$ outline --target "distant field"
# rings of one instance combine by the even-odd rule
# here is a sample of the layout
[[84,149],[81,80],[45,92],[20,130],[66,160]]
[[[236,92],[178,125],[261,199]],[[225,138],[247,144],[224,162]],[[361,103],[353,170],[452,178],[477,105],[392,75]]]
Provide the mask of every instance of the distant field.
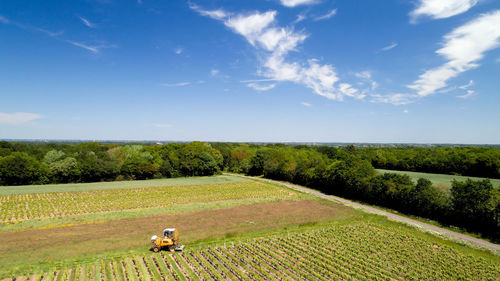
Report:
[[85,183],[58,184],[38,185],[10,186],[0,186],[0,195],[37,193],[60,192],[92,191],[97,190],[122,189],[127,188],[140,188],[157,187],[174,186],[193,185],[212,184],[248,181],[244,178],[223,175],[218,176],[202,177],[176,178],[146,180],[124,181],[105,182]]
[[[55,218],[84,214],[112,212],[138,209],[159,208],[166,208],[176,205],[192,203],[203,203],[241,199],[274,198],[282,200],[291,200],[299,197],[298,193],[276,186],[251,181],[244,182],[230,182],[214,184],[136,188],[71,192],[56,192],[48,193],[4,195],[0,197],[0,222],[14,222],[45,218]],[[200,182],[196,178],[193,182]]]
[[111,260],[78,265],[72,268],[63,267],[33,275],[33,281],[42,276],[44,280],[234,280],[498,280],[500,269],[498,260],[471,255],[461,247],[449,247],[433,237],[416,236],[406,227],[397,227],[374,223],[354,223],[349,225],[333,226],[289,234],[284,233],[245,241],[233,241],[217,245],[211,245],[199,250],[188,250],[182,253],[170,253],[146,254]]
[[[420,178],[424,178],[428,179],[436,185],[445,187],[450,188],[453,179],[461,181],[465,181],[468,178],[475,180],[484,180],[485,178],[472,177],[441,174],[425,173],[405,171],[388,170],[380,169],[376,169],[377,172],[382,173],[390,173],[405,174],[409,176],[416,182]],[[500,187],[500,179],[490,179],[494,187]]]

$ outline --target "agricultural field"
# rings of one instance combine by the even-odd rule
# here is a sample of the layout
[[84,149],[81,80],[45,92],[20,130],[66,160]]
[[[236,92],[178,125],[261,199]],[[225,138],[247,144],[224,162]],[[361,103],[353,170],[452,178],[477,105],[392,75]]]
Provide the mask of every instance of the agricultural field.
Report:
[[27,276],[19,277],[15,280],[28,277],[32,280],[498,280],[500,272],[500,261],[473,255],[466,251],[442,243],[437,243],[437,239],[423,235],[414,236],[407,228],[379,223],[362,223],[311,229],[305,232],[297,232],[274,235],[264,238],[256,238],[244,241],[231,241],[179,253],[147,253],[143,255],[79,265],[72,268],[62,268]]
[[5,186],[0,186],[0,195],[24,194],[37,193],[62,192],[88,191],[120,189],[137,188],[164,187],[196,185],[211,184],[218,184],[234,182],[241,182],[248,181],[245,178],[222,175],[218,175],[216,176],[194,177],[170,178],[146,180],[122,181],[103,182],[83,183],[54,184],[38,185]]
[[[269,183],[259,182],[228,175],[224,176],[178,179],[126,182],[121,186],[115,183],[82,184],[76,192],[71,186],[65,190],[63,185],[37,186],[39,193],[12,189],[0,197],[0,280],[113,280],[346,280],[445,280],[456,279],[497,280],[500,272],[500,260],[498,254],[470,248],[358,210]],[[186,248],[182,253],[164,252],[154,255],[150,250],[150,237],[161,232],[166,227],[176,227]]]
[[166,208],[170,206],[191,203],[205,203],[219,201],[246,199],[289,199],[297,194],[276,186],[267,185],[256,182],[248,181],[231,183],[196,185],[135,188],[72,192],[62,192],[17,194],[0,196],[0,222],[3,223],[25,221],[25,220],[71,216],[82,214],[112,212],[127,210],[151,208]]
[[[375,169],[379,173],[392,173],[408,175],[412,180],[416,182],[420,178],[425,178],[429,180],[434,184],[441,187],[447,189],[451,188],[452,180],[464,181],[469,178],[473,180],[484,180],[485,178],[472,177],[441,174],[426,173],[406,171],[387,170],[381,169]],[[494,187],[500,188],[500,179],[490,179],[490,180]]]

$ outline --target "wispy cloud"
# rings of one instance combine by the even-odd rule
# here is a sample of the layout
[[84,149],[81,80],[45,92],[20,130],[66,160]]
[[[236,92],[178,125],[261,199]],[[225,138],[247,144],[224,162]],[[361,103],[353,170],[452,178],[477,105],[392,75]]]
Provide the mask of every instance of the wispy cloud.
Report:
[[184,50],[182,49],[184,48],[179,47],[175,49],[174,52],[174,53],[178,55],[182,54]]
[[315,21],[319,21],[329,19],[335,15],[336,15],[337,11],[337,9],[332,9],[334,10],[330,10],[329,12],[325,14],[314,18]]
[[476,92],[473,90],[468,90],[467,89],[466,94],[457,96],[459,98],[463,99],[467,99],[471,97],[476,95]]
[[0,16],[0,23],[7,24],[9,24],[9,22],[8,18],[4,17],[5,16]]
[[414,94],[400,93],[395,93],[393,94],[384,95],[378,94],[371,94],[370,97],[370,102],[379,103],[387,103],[395,105],[404,105],[412,103],[418,98],[418,96]]
[[428,16],[434,19],[438,19],[447,18],[466,12],[478,3],[478,0],[419,0],[416,9],[410,12],[410,18],[412,23],[416,23],[418,18],[422,16]]
[[301,102],[302,105],[306,107],[312,107],[312,104],[311,104],[307,102]]
[[205,10],[193,3],[189,2],[189,7],[197,12],[201,15],[209,17],[214,19],[221,20],[222,20],[230,16],[230,13],[227,12],[222,9],[212,10]]
[[84,44],[79,42],[68,40],[65,41],[73,45],[84,49],[93,52],[95,54],[99,53],[99,47],[95,46],[92,46]]
[[42,116],[38,114],[34,113],[26,113],[22,112],[10,113],[4,113],[0,112],[0,124],[15,125],[19,125],[27,123],[31,121],[36,120],[42,118]]
[[254,83],[251,83],[247,84],[247,86],[255,90],[260,91],[267,91],[272,89],[277,85],[275,84],[262,85],[260,84]]
[[296,18],[297,19],[293,21],[292,24],[293,25],[294,25],[305,20],[306,18],[307,20],[307,17],[305,13],[300,13],[302,14],[298,14]]
[[78,16],[80,20],[81,20],[83,24],[90,28],[95,28],[95,24],[91,22],[87,19],[83,17],[79,16]]
[[[345,97],[350,97],[361,99],[366,96],[347,83],[339,83],[339,79],[333,65],[322,64],[316,59],[310,59],[305,63],[295,61],[289,62],[287,57],[290,52],[296,51],[298,47],[308,36],[301,31],[296,31],[292,28],[288,27],[278,27],[276,21],[277,11],[267,11],[265,12],[255,12],[248,14],[239,14],[218,18],[222,22],[234,32],[241,35],[253,46],[262,53],[263,60],[262,67],[258,74],[268,79],[279,82],[282,81],[288,81],[304,85],[312,90],[317,94],[330,99],[341,100]],[[196,6],[196,11],[203,10],[208,17],[213,17],[204,10]]]
[[160,124],[156,123],[151,125],[154,127],[159,128],[170,128],[174,127],[170,124]]
[[214,77],[218,75],[219,74],[219,70],[217,69],[212,69],[210,72],[211,76]]
[[388,51],[398,46],[398,43],[396,42],[392,42],[391,44],[382,48],[381,47],[381,51]]
[[281,4],[284,6],[289,7],[294,7],[302,5],[307,5],[316,4],[321,1],[317,0],[281,0]]
[[[100,50],[106,48],[115,48],[115,45],[107,45],[103,44],[99,45],[91,45],[73,40],[70,40],[62,38],[63,33],[62,31],[56,32],[50,31],[43,28],[38,27],[19,23],[14,21],[12,21],[0,16],[0,22],[13,25],[21,29],[33,32],[41,33],[53,38],[61,42],[64,42],[72,45],[86,50],[96,54],[100,53]],[[93,25],[89,21],[88,24]],[[84,19],[80,17],[83,22]]]
[[467,89],[473,86],[474,85],[474,81],[472,80],[470,80],[469,83],[458,87],[460,89],[466,90]]
[[370,71],[364,71],[356,73],[354,75],[359,78],[364,79],[371,79],[372,76]]
[[416,90],[419,96],[426,96],[432,94],[437,90],[447,86],[447,81],[466,71],[479,67],[478,61],[482,59],[487,51],[494,49],[500,46],[500,9],[483,15],[457,28],[444,37],[445,41],[442,48],[435,52],[447,59],[447,62],[441,66],[429,70],[424,73],[412,84],[407,87]]
[[168,87],[178,87],[187,86],[192,84],[192,82],[184,81],[186,82],[170,83],[162,83],[161,85]]
[[402,111],[404,112],[402,113],[408,114],[410,112],[408,111],[410,110],[406,109]]

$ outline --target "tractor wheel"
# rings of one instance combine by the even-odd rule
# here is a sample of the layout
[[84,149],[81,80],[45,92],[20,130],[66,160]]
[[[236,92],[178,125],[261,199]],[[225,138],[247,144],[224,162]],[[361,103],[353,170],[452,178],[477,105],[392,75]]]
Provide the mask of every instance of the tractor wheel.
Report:
[[168,246],[167,250],[171,252],[172,252],[174,248],[171,244],[170,246]]
[[153,248],[153,252],[157,253],[160,252],[161,248],[160,250],[160,247],[156,246],[154,247]]

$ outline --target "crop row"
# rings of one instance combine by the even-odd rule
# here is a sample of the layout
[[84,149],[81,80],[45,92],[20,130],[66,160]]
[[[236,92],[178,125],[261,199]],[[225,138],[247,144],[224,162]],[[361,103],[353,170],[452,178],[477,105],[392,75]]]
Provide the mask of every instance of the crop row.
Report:
[[9,222],[33,219],[93,213],[129,210],[133,209],[165,207],[170,205],[203,202],[209,202],[238,199],[277,198],[289,198],[297,195],[292,192],[282,188],[255,182],[239,182],[237,183],[211,184],[196,186],[177,186],[150,188],[140,188],[113,190],[106,190],[82,192],[67,192],[12,195],[0,196],[0,222]]
[[333,227],[326,229],[288,235],[279,235],[222,246],[211,247],[180,253],[163,253],[77,266],[76,268],[59,270],[31,276],[31,280],[183,280],[312,280],[498,280],[500,271],[500,263],[469,254],[442,244],[436,245],[435,242],[409,235],[403,231],[372,223],[361,223],[352,225]]

